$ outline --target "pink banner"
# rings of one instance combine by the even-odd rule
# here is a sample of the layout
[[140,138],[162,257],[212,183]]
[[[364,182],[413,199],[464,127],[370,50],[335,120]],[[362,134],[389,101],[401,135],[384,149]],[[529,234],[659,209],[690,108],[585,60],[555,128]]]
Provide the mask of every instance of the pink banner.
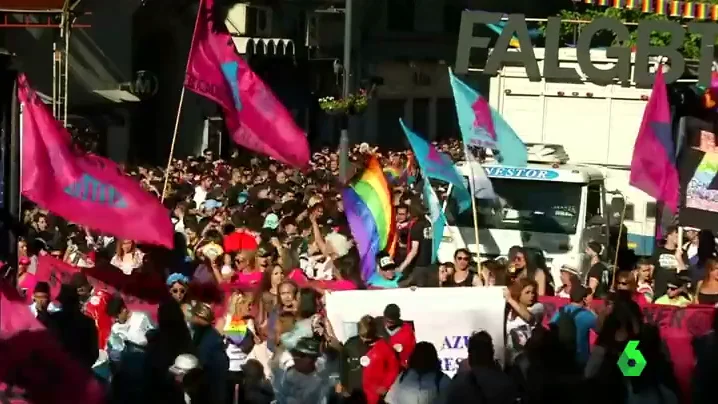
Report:
[[292,116],[266,85],[251,69],[247,62],[238,54],[232,38],[223,23],[221,27],[213,27],[213,0],[202,0],[200,4],[186,72],[184,87],[215,102],[223,108],[226,123],[233,140],[239,145],[297,168],[306,168],[309,163],[309,147],[306,135],[296,124]]
[[[125,275],[116,267],[107,264],[81,270],[86,276],[94,288],[121,294],[130,310],[146,311],[154,317],[156,313],[156,304],[168,295],[161,277],[153,274],[134,274],[130,276]],[[62,283],[67,283],[73,274],[80,271],[80,268],[75,267],[50,256],[43,256],[38,259],[37,270],[35,276],[37,281],[44,281],[49,283],[51,290],[51,296],[56,297],[60,289]],[[32,298],[32,291],[28,291],[26,298],[30,304]]]
[[57,404],[99,404],[104,402],[104,393],[102,388],[89,371],[74,362],[70,356],[66,354],[54,337],[37,321],[28,309],[26,304],[11,286],[2,283],[0,287],[0,376],[0,404],[52,403]]
[[[695,359],[692,344],[693,338],[707,334],[712,328],[713,315],[715,308],[711,306],[699,305],[691,305],[685,308],[665,305],[648,304],[641,306],[646,322],[659,326],[662,338],[668,347],[674,367],[674,372],[685,397],[689,397],[691,390],[691,379],[695,363]],[[558,310],[569,302],[568,299],[553,297],[541,297],[540,301],[545,307],[544,326],[548,324]],[[603,307],[603,301],[594,300],[594,308],[598,313]]]
[[69,134],[51,114],[47,107],[36,95],[24,75],[19,75],[18,80],[18,97],[23,104],[22,117],[23,130],[22,147],[22,194],[40,206],[72,222],[123,238],[161,245],[172,248],[174,232],[169,213],[156,197],[143,190],[138,182],[123,174],[114,162],[98,156],[85,155],[74,150]]

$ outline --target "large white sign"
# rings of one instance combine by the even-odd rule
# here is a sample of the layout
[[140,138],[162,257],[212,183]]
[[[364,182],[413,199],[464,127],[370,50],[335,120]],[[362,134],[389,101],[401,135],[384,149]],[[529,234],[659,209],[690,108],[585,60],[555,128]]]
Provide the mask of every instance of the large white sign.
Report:
[[430,288],[351,291],[332,292],[326,294],[326,312],[337,336],[342,342],[356,334],[356,324],[364,315],[381,316],[386,305],[393,303],[400,307],[403,319],[414,323],[417,341],[428,341],[435,345],[445,373],[453,377],[458,367],[459,362],[467,357],[467,345],[469,337],[475,332],[486,331],[492,336],[495,345],[496,357],[503,364],[503,330],[505,303],[502,287],[470,287],[466,288]]

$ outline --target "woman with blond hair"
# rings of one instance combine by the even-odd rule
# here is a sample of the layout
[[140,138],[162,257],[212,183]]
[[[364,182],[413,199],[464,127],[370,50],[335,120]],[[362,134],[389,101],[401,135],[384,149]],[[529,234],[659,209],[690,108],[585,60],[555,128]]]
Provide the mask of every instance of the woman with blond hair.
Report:
[[254,288],[258,286],[261,281],[263,273],[261,269],[257,266],[256,259],[256,255],[254,250],[241,250],[235,257],[235,266],[236,270],[234,275],[232,277],[232,281],[245,288]]
[[229,360],[229,381],[230,397],[241,397],[243,393],[240,391],[243,384],[242,366],[247,362],[250,353],[253,349],[256,343],[255,338],[256,334],[253,321],[250,316],[250,311],[252,299],[252,295],[239,291],[234,291],[228,299],[225,316],[218,319],[215,326],[217,330],[224,338],[226,353]]
[[133,271],[141,267],[143,263],[144,254],[138,249],[134,241],[126,239],[117,241],[116,253],[111,260],[111,264],[121,270],[126,275],[131,275]]

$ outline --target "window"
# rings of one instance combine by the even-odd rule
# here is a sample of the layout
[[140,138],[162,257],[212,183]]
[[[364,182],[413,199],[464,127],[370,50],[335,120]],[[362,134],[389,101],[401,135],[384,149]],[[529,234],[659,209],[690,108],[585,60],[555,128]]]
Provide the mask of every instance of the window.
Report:
[[[479,229],[498,229],[571,235],[575,234],[578,226],[582,184],[545,181],[523,180],[492,178],[491,180],[495,193],[499,196],[497,200],[476,199]],[[446,209],[451,213],[447,217],[451,224],[459,227],[474,228],[472,209],[459,214],[458,211],[455,196],[453,190]],[[540,198],[530,196],[541,195]],[[468,183],[468,177],[463,179]]]
[[414,32],[415,7],[414,0],[391,0],[386,2],[386,10],[387,28],[389,31],[400,32]]
[[655,219],[657,215],[657,204],[654,202],[648,202],[646,205],[646,219],[651,219],[649,218]]
[[601,184],[597,183],[593,183],[588,185],[587,207],[586,218],[586,223],[590,225],[593,218],[601,216]]
[[406,138],[401,127],[398,122],[398,118],[402,117],[406,119],[405,112],[406,99],[379,99],[378,104],[378,109],[377,130],[380,134],[377,139],[377,143],[380,148],[395,150],[407,148]]
[[426,139],[429,139],[430,135],[429,120],[429,104],[430,102],[428,98],[418,98],[413,100],[413,117],[411,127],[415,132]]
[[624,221],[632,221],[634,220],[635,212],[635,207],[632,203],[627,203],[625,209]]

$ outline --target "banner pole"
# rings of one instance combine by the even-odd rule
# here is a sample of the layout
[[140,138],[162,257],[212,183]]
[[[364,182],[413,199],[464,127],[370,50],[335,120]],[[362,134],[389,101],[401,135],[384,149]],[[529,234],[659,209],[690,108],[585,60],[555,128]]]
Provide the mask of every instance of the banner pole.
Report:
[[621,239],[623,231],[624,223],[625,216],[627,203],[624,196],[624,201],[620,220],[619,224],[619,228],[616,243],[616,250],[613,265],[612,289],[615,289],[616,282],[617,266],[619,255],[620,248],[621,244]]
[[[161,202],[163,203],[167,193],[167,187],[170,175],[169,171],[171,167],[176,140],[178,134],[178,130],[181,114],[182,107],[186,89],[183,81],[178,107],[172,140],[168,159],[168,163],[166,168],[164,182],[161,197]],[[197,27],[200,22],[200,16],[202,13],[205,6],[204,0],[200,0],[191,42],[186,63],[185,72],[185,76],[186,76],[192,54]]]
[[174,150],[178,133],[178,129],[180,121],[182,107],[185,94],[186,88],[183,84],[179,100],[175,123],[171,145],[169,154],[168,161],[165,173],[165,177],[161,197],[161,202],[164,202],[167,192],[167,188],[170,176],[170,171],[172,164]]
[[474,181],[474,171],[473,162],[471,162],[470,169],[471,176],[470,181],[471,202],[474,226],[474,233],[476,246],[477,262],[480,260],[480,241],[479,237],[478,216],[476,204],[475,192]]

